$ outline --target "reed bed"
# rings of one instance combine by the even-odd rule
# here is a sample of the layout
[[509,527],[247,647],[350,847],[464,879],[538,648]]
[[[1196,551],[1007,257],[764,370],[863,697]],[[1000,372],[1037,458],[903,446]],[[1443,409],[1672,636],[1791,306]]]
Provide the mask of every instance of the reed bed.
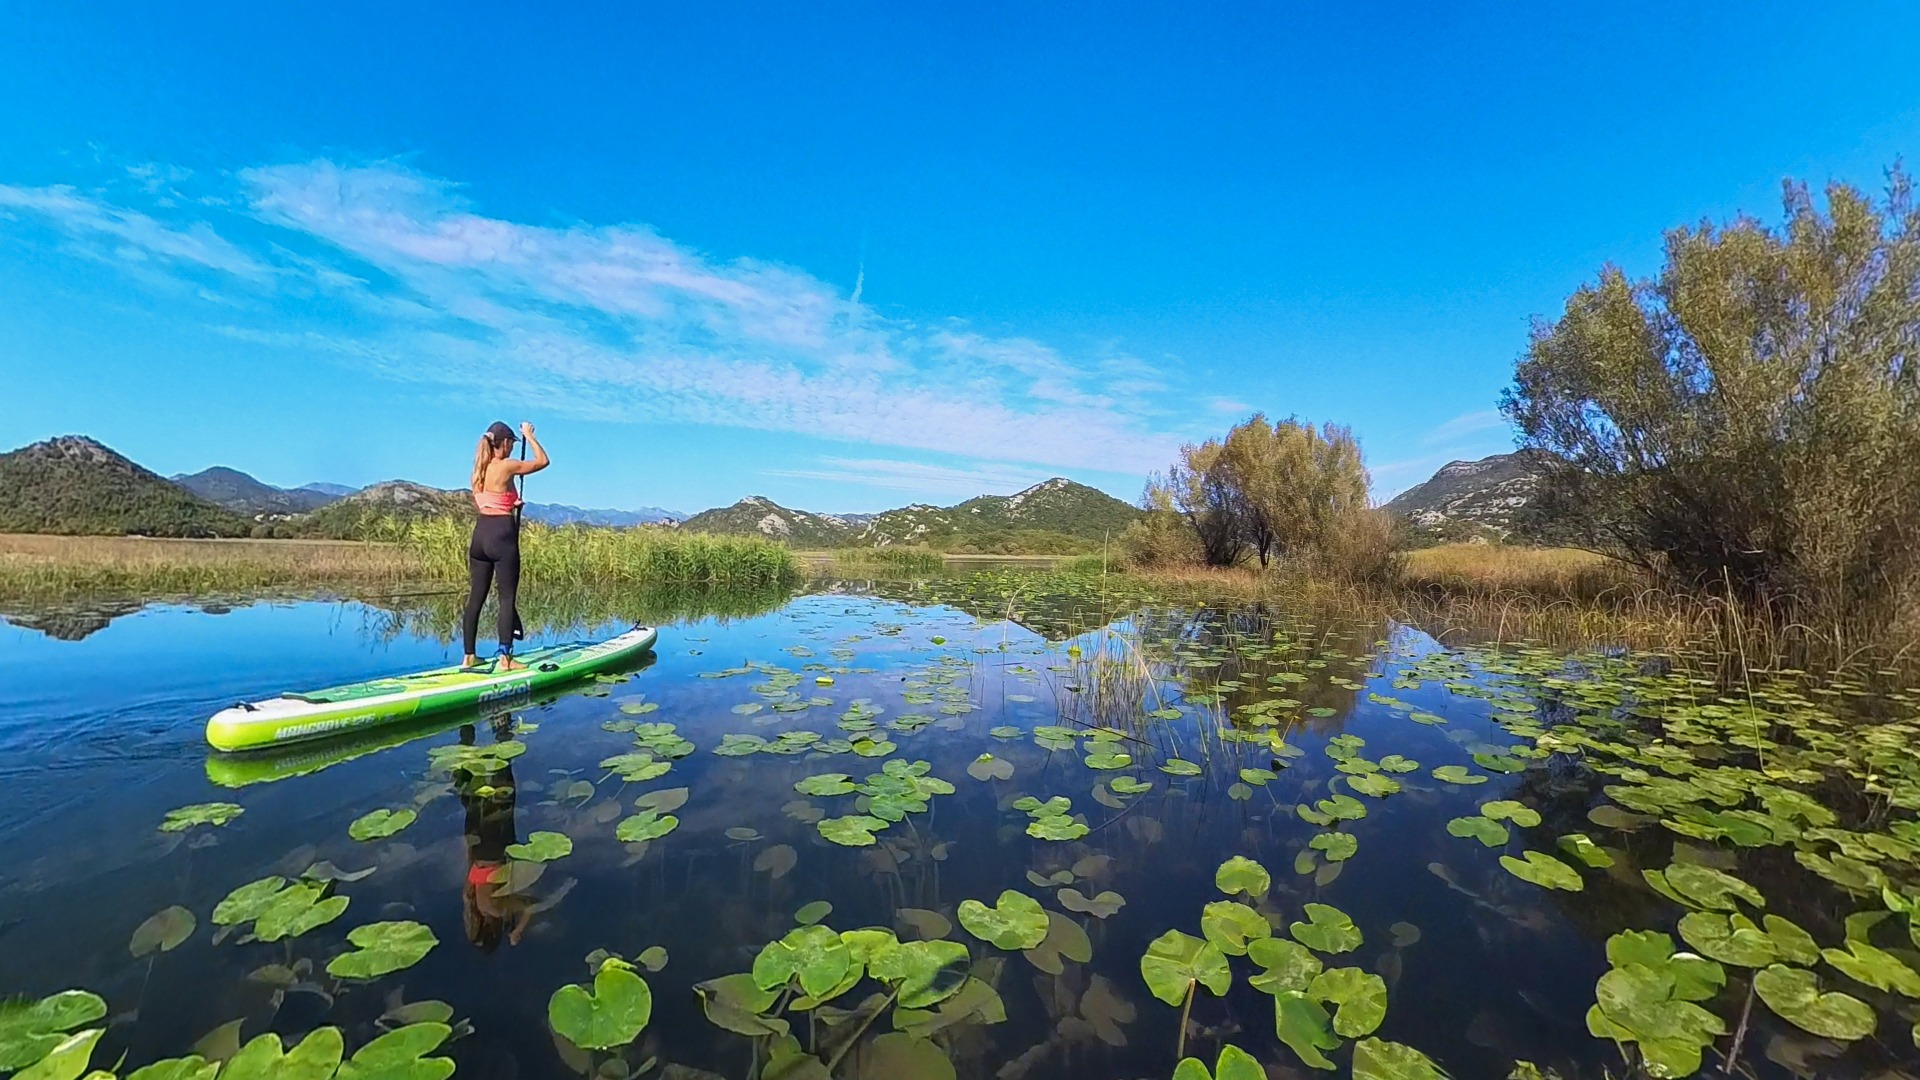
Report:
[[832,565],[838,570],[855,572],[876,569],[910,573],[937,574],[945,570],[945,556],[939,551],[924,545],[846,548],[835,549],[829,553]]
[[[765,539],[679,532],[660,528],[613,529],[580,527],[551,527],[529,522],[521,531],[523,578],[553,587],[643,583],[681,585],[758,586],[791,583],[800,577],[797,560],[788,549]],[[452,519],[435,519],[414,524],[398,542],[439,577],[459,581],[466,580],[470,524]]]
[[17,602],[57,601],[79,596],[198,597],[298,588],[365,590],[431,580],[433,575],[417,555],[396,545],[334,541],[179,540],[130,537],[78,537],[35,535],[0,535],[0,598]]

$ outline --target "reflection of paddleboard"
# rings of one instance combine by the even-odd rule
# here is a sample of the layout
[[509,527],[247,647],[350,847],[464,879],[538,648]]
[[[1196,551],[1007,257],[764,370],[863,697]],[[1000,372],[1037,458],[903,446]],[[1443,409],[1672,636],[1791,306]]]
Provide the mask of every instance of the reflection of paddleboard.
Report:
[[609,668],[650,650],[658,634],[652,627],[637,628],[602,642],[578,642],[533,649],[515,658],[528,666],[522,670],[495,673],[490,666],[473,669],[451,667],[239,704],[217,712],[207,723],[206,738],[214,748],[225,751],[257,749],[338,735],[455,708],[519,701],[542,688]]

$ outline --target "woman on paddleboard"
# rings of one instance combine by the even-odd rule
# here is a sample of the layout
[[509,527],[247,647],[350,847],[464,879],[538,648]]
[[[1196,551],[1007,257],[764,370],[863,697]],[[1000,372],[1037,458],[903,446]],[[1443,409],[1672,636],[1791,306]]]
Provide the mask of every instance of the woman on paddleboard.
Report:
[[500,647],[494,670],[507,672],[525,667],[510,655],[518,621],[516,601],[520,567],[519,538],[520,497],[515,478],[542,470],[550,463],[546,452],[535,437],[533,424],[522,422],[521,433],[533,455],[531,459],[514,459],[515,434],[504,423],[495,421],[479,439],[471,477],[471,492],[478,514],[469,549],[470,590],[463,614],[464,667],[479,666],[476,650],[479,617],[491,583],[497,591],[497,628]]

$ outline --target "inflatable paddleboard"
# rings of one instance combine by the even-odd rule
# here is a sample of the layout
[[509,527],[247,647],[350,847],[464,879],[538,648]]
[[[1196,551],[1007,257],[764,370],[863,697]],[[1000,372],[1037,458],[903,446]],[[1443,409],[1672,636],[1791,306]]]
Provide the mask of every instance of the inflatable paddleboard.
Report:
[[206,722],[207,742],[220,751],[253,750],[330,737],[460,707],[510,703],[543,688],[612,668],[651,649],[658,637],[655,627],[637,627],[602,642],[577,642],[532,649],[515,658],[526,665],[525,669],[495,673],[490,663],[472,669],[449,667],[407,675],[373,680],[304,693],[290,693],[221,710]]

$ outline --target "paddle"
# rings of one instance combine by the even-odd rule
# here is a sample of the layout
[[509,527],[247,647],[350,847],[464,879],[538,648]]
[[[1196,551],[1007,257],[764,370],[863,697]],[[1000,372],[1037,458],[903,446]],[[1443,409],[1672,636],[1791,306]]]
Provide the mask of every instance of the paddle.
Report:
[[[513,509],[516,540],[520,531],[522,508],[524,501],[524,475],[519,475],[515,477],[516,505]],[[515,603],[513,636],[516,641],[525,640],[524,626]],[[529,441],[523,432],[519,442],[519,455],[523,463],[527,458],[527,445]]]

